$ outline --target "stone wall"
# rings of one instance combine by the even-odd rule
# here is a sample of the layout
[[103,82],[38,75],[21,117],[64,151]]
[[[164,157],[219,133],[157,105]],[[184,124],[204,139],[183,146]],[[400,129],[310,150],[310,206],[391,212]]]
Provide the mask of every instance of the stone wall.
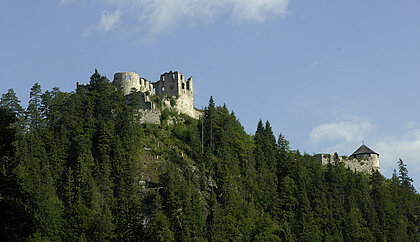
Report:
[[193,81],[191,77],[186,80],[182,73],[170,71],[161,75],[159,80],[153,83],[148,81],[144,78],[140,78],[138,74],[134,72],[122,72],[114,74],[114,85],[121,87],[123,93],[126,97],[126,103],[132,103],[134,98],[133,90],[138,91],[144,95],[141,97],[136,94],[136,102],[141,109],[158,110],[153,104],[150,97],[156,95],[163,95],[164,97],[169,97],[176,98],[176,104],[173,108],[169,103],[169,99],[165,98],[162,100],[166,105],[162,108],[169,108],[180,113],[184,113],[194,118],[199,118],[202,113],[194,109],[193,90]]
[[184,113],[192,117],[197,118],[194,111],[193,100],[193,96],[191,95],[181,95],[176,99],[176,103],[175,108],[178,112]]
[[318,154],[316,155],[318,159],[323,165],[327,165],[330,162],[334,163],[335,162],[341,162],[352,171],[368,173],[366,174],[372,174],[372,171],[380,171],[379,164],[379,157],[376,155],[372,154],[371,156],[367,156],[362,158],[353,158],[349,157],[337,156],[334,159],[334,156],[329,154]]
[[136,91],[147,92],[153,93],[153,85],[148,80],[144,78],[140,78],[138,74],[134,72],[121,72],[119,73],[115,73],[114,76],[114,82],[113,80],[114,85],[122,87],[122,91],[124,95],[127,95],[131,93],[134,88]]
[[121,88],[124,96],[130,94],[132,89],[140,90],[140,83],[138,74],[133,72],[120,72],[122,73],[118,73],[114,74],[114,85],[122,87]]
[[138,116],[137,116],[140,123],[145,123],[160,124],[160,122],[161,112],[158,110],[149,110],[139,109],[137,112]]

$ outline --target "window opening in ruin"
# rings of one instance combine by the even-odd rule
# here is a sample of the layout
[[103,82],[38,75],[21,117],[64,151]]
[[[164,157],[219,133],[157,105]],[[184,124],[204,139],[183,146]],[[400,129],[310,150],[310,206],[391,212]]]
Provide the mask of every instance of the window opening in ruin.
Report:
[[186,84],[182,83],[182,89],[185,89],[185,85]]
[[173,74],[172,77],[175,81],[175,74]]
[[187,90],[190,90],[190,82],[187,82]]
[[128,74],[126,77],[126,80],[130,80],[130,76]]
[[156,88],[153,88],[153,94],[156,95]]
[[165,88],[163,87],[162,87],[161,90],[163,93]]

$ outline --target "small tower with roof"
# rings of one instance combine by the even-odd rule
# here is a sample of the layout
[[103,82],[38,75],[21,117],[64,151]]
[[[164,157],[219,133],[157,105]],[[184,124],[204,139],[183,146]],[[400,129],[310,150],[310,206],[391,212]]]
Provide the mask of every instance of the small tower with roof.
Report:
[[363,143],[353,154],[348,157],[351,158],[359,160],[366,160],[372,163],[372,166],[378,170],[379,172],[379,154],[374,151],[365,145]]
[[365,145],[363,144],[354,152],[349,157],[327,154],[320,154],[316,155],[320,161],[324,165],[336,162],[342,163],[352,171],[362,172],[370,174],[374,171],[380,171],[379,162],[379,154],[374,151]]
[[363,144],[351,155],[350,156],[351,158],[362,159],[370,158],[371,157],[378,158],[379,156],[380,155],[365,145]]

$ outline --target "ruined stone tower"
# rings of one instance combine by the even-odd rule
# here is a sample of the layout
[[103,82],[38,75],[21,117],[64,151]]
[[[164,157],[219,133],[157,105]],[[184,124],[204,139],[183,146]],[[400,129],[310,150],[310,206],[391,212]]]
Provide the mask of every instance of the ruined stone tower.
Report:
[[197,117],[194,109],[193,102],[193,81],[191,77],[186,80],[183,74],[178,72],[174,72],[170,71],[170,72],[162,74],[159,81],[153,83],[155,90],[156,95],[162,94],[163,96],[168,95],[177,97],[177,101],[176,109],[180,112],[184,113],[192,117]]
[[185,78],[183,74],[178,72],[174,72],[170,71],[170,72],[162,74],[159,81],[158,81],[153,84],[155,88],[156,94],[162,94],[175,96],[178,95],[182,95],[193,96],[193,84],[192,77],[188,78],[188,80],[185,80]]
[[[158,111],[151,99],[155,96],[163,96],[163,103],[166,108],[170,108],[178,112],[186,114],[194,118],[198,118],[200,114],[197,110],[194,109],[193,100],[193,81],[191,77],[186,80],[182,73],[170,71],[161,75],[159,80],[155,82],[150,82],[146,79],[141,77],[135,72],[120,72],[114,74],[114,85],[121,87],[123,93],[126,98],[126,102],[130,102],[132,99],[132,92],[142,93],[141,99],[139,104],[139,108],[145,110],[153,110]],[[175,105],[171,105],[169,97],[175,100]]]
[[124,95],[128,95],[132,92],[133,88],[137,91],[146,92],[146,91],[153,92],[153,85],[148,80],[144,78],[140,78],[138,74],[134,72],[122,72],[118,73],[114,73],[114,85],[119,86],[121,87]]

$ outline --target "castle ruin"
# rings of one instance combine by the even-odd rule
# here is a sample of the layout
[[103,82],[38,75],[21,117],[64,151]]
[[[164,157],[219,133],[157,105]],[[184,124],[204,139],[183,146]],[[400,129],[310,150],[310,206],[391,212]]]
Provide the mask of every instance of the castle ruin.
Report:
[[163,106],[178,112],[186,114],[194,118],[198,118],[201,113],[193,107],[193,82],[192,77],[186,79],[182,73],[175,71],[171,71],[161,75],[159,80],[155,82],[151,82],[145,78],[141,77],[135,72],[123,72],[115,73],[114,76],[113,84],[121,88],[127,103],[132,103],[135,93],[137,96],[136,105],[139,105],[139,110],[142,115],[141,121],[146,122],[157,123],[159,120],[160,112],[153,99],[158,96],[162,97]]
[[336,152],[334,155],[326,154],[320,154],[316,155],[321,163],[321,164],[326,165],[329,163],[338,162],[342,162],[345,166],[351,170],[359,172],[363,172],[371,175],[375,171],[380,171],[379,162],[379,154],[374,151],[365,145],[364,144],[358,148],[353,154],[348,157],[344,156],[338,156]]

